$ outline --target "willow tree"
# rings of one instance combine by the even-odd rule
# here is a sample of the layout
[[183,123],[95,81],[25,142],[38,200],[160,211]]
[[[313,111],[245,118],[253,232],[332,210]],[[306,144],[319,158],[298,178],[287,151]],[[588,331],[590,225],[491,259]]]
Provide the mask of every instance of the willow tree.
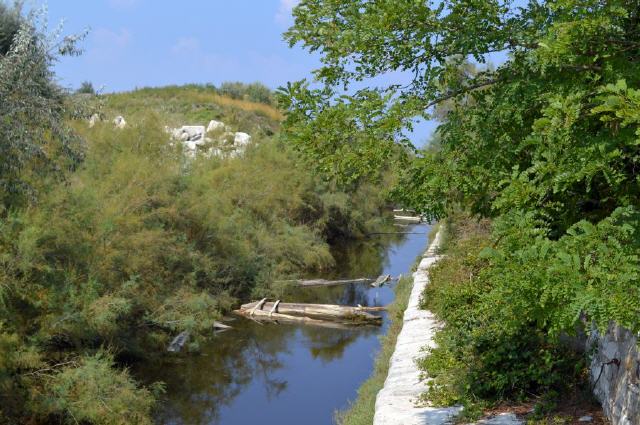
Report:
[[64,105],[64,92],[55,81],[52,67],[59,55],[75,55],[79,53],[75,43],[83,36],[72,36],[61,38],[55,33],[48,35],[41,24],[43,13],[37,9],[24,17],[19,1],[12,8],[0,3],[0,216],[6,210],[21,205],[26,201],[35,199],[38,187],[42,181],[57,174],[63,169],[74,167],[82,158],[81,140],[71,132],[65,122]]

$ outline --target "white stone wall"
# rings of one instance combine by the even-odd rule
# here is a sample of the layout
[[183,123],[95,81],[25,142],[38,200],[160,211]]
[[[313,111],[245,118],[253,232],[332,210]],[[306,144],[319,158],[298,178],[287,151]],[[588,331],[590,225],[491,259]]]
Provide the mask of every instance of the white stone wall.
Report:
[[587,350],[593,351],[590,368],[590,378],[592,383],[594,395],[602,404],[604,412],[613,425],[640,425],[640,355],[637,343],[637,336],[622,327],[612,324],[604,335],[600,335],[597,331],[593,331],[587,343]]
[[441,232],[438,232],[435,239],[425,253],[417,270],[414,274],[414,282],[408,305],[403,317],[403,327],[397,339],[395,349],[390,361],[390,368],[383,387],[379,392],[376,399],[375,408],[374,425],[439,425],[446,424],[460,411],[460,407],[429,407],[415,405],[421,395],[428,390],[427,382],[421,379],[421,372],[415,361],[424,355],[423,347],[434,347],[433,336],[439,325],[433,314],[429,311],[420,309],[420,298],[429,280],[428,275],[428,270],[438,259],[437,252],[441,239]]

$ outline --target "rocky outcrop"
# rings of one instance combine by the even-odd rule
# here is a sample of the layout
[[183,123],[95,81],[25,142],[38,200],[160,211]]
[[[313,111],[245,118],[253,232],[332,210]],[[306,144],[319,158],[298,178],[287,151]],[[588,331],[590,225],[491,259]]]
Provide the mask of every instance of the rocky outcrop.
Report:
[[172,130],[172,136],[178,140],[189,142],[204,142],[206,132],[204,126],[194,125],[187,125],[176,129]]
[[[203,154],[208,156],[229,157],[237,157],[243,155],[247,147],[251,142],[251,135],[241,132],[231,132],[223,122],[211,120],[207,127],[199,125],[187,125],[177,128],[173,128],[165,127],[165,131],[170,134],[172,139],[183,143],[187,155],[191,156],[195,156],[199,151]],[[204,147],[207,145],[212,145],[207,148]]]
[[604,336],[596,330],[592,331],[587,343],[587,350],[592,351],[590,367],[590,377],[593,387],[594,396],[601,402],[605,414],[613,425],[640,425],[640,354],[638,348],[638,337],[626,329],[615,324],[611,324]]
[[228,130],[228,127],[222,122],[214,120],[211,120],[208,125],[206,131],[208,132],[223,131]]
[[243,150],[248,146],[251,141],[251,137],[249,134],[241,132],[236,132],[234,138],[234,145],[238,148],[242,148]]

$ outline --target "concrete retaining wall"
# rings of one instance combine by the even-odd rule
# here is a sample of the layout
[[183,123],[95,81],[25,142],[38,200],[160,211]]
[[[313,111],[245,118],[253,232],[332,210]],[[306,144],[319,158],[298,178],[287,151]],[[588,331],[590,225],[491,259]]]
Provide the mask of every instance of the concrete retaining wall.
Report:
[[[395,349],[391,359],[389,372],[383,388],[377,395],[375,409],[374,425],[436,425],[445,424],[460,411],[459,407],[445,408],[417,407],[416,402],[421,395],[427,391],[426,381],[420,379],[420,371],[415,363],[416,359],[424,355],[422,348],[434,346],[433,337],[439,325],[432,313],[419,308],[420,298],[429,280],[428,270],[438,259],[437,253],[441,236],[439,232],[433,242],[425,253],[414,276],[414,282],[408,306],[403,317],[403,327],[398,337]],[[602,404],[604,412],[613,425],[640,425],[640,353],[638,349],[638,336],[613,323],[604,335],[594,330],[587,341],[587,350],[591,353],[590,376],[595,396]],[[496,419],[513,421],[505,423],[520,423],[514,418],[500,418]]]
[[394,352],[391,358],[389,371],[382,390],[377,395],[375,407],[374,425],[436,425],[445,424],[459,411],[458,407],[447,408],[425,407],[417,407],[416,403],[421,394],[427,391],[427,383],[419,378],[421,374],[415,360],[424,355],[423,348],[434,346],[433,337],[438,324],[434,316],[431,312],[419,309],[420,299],[423,291],[428,282],[428,270],[437,260],[436,252],[439,246],[441,235],[439,231],[434,240],[424,255],[414,276],[414,282],[408,305],[403,317],[403,326],[397,340]]
[[602,404],[604,412],[613,425],[640,425],[640,355],[637,344],[637,336],[622,327],[612,324],[604,335],[600,335],[597,331],[593,331],[587,342],[587,350],[593,350],[590,368],[590,377],[594,394]]

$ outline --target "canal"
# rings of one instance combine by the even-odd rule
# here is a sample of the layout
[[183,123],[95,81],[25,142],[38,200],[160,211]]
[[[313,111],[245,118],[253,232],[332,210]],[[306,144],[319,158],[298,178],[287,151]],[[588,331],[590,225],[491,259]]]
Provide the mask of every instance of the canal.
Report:
[[[325,425],[333,423],[334,411],[346,408],[350,400],[355,399],[359,386],[371,374],[375,357],[380,345],[379,336],[385,332],[388,324],[385,317],[382,327],[367,327],[348,329],[333,329],[294,325],[260,324],[241,318],[228,323],[234,329],[220,333],[202,345],[199,353],[171,356],[139,366],[136,371],[150,381],[166,382],[166,391],[159,404],[155,422],[162,424],[244,425],[250,424],[307,425]],[[426,249],[430,227],[424,223],[402,228],[402,232],[414,232],[406,235],[382,235],[347,245],[334,252],[338,265],[326,278],[373,277],[383,274],[408,274],[416,258]],[[338,287],[297,289],[286,301],[378,306],[389,304],[394,298],[393,285],[373,289],[366,283]]]

